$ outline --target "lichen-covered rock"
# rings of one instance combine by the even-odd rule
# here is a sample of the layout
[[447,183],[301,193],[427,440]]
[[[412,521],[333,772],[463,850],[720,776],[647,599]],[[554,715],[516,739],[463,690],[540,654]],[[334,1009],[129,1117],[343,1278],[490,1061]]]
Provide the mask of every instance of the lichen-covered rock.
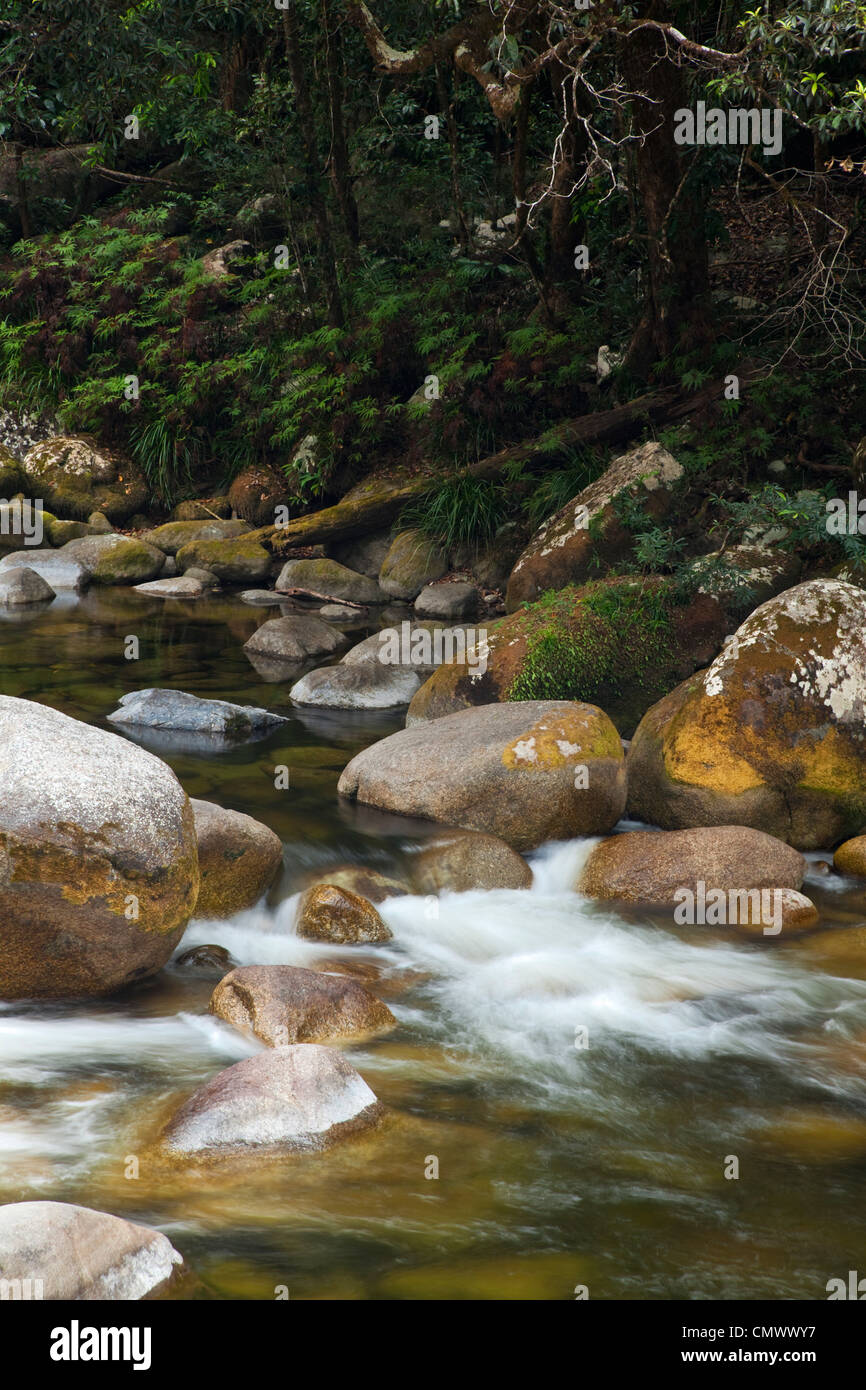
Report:
[[165,559],[163,552],[140,541],[118,535],[95,535],[67,542],[59,553],[80,563],[89,573],[93,582],[108,585],[134,585],[154,579],[161,572]]
[[201,881],[195,912],[198,918],[224,918],[254,905],[270,886],[282,865],[282,843],[278,836],[265,825],[249,816],[203,800],[192,799]]
[[347,1060],[336,1050],[313,1043],[271,1049],[237,1063],[218,1074],[194,1093],[168,1124],[162,1136],[162,1146],[167,1156],[197,1159],[213,1159],[321,1150],[377,1124],[383,1111],[375,1095]]
[[316,656],[329,653],[337,649],[343,642],[342,635],[319,618],[306,614],[270,620],[261,625],[244,646],[245,652],[296,665]]
[[373,579],[328,559],[298,559],[288,561],[281,570],[275,585],[276,591],[284,593],[296,588],[307,589],[316,594],[337,600],[346,600],[362,604],[383,604],[388,599]]
[[342,944],[354,944],[364,942],[380,942],[392,939],[392,934],[376,909],[369,901],[349,889],[327,882],[313,886],[300,899],[296,916],[296,928],[298,935],[307,939]]
[[17,607],[49,601],[55,597],[55,592],[43,577],[31,569],[22,566],[0,573],[0,605],[7,607]]
[[168,555],[175,555],[185,545],[199,541],[210,541],[237,538],[247,533],[251,528],[248,522],[241,520],[175,520],[143,533],[139,539],[159,549]]
[[858,833],[866,824],[866,649],[861,638],[866,622],[866,593],[840,581],[816,578],[767,601],[751,614],[709,667],[675,689],[645,714],[628,751],[630,813],[666,828],[732,824],[758,827],[801,849],[821,848]]
[[4,446],[0,443],[0,497],[10,499],[22,492],[26,493],[28,489],[28,483],[20,461]]
[[619,519],[614,503],[624,492],[641,499],[648,518],[660,518],[671,503],[669,489],[682,475],[683,470],[671,454],[653,440],[615,459],[604,473],[543,524],[519,558],[511,574],[506,593],[506,608],[511,612],[523,603],[534,601],[548,589],[558,590],[570,585],[579,584],[588,578],[593,559],[598,556],[609,563],[628,551],[632,538]]
[[678,889],[696,892],[701,881],[707,890],[800,889],[807,865],[802,855],[788,845],[763,832],[743,826],[727,825],[669,832],[647,831],[627,832],[604,839],[591,850],[576,885],[579,892],[592,898],[670,907]]
[[756,544],[742,544],[701,556],[693,562],[691,569],[699,585],[699,592],[708,594],[718,599],[729,613],[740,618],[768,599],[796,584],[802,571],[802,563],[796,555]]
[[122,523],[146,506],[148,495],[147,481],[138,465],[117,450],[105,448],[90,436],[55,436],[35,443],[26,453],[23,464],[28,481],[28,491],[42,499],[51,511],[74,520],[85,520],[94,511],[102,512],[114,525]]
[[210,1003],[210,1011],[241,1031],[252,1034],[270,1046],[282,1047],[298,1043],[327,1043],[374,1034],[395,1027],[396,1021],[390,1010],[358,982],[347,976],[282,965],[241,967],[226,975],[215,988]]
[[728,623],[717,601],[704,595],[685,602],[663,580],[649,579],[638,582],[622,577],[562,590],[487,627],[482,662],[476,647],[465,662],[443,663],[414,696],[407,715],[407,727],[475,706],[507,701],[538,699],[579,699],[603,708],[624,737],[630,735],[649,706],[698,665],[708,662],[721,647]]
[[413,600],[427,584],[443,576],[448,570],[447,558],[431,540],[418,530],[406,530],[399,533],[394,537],[382,566],[379,577],[379,585],[386,595],[404,600]]
[[4,789],[0,811],[0,997],[66,997],[105,994],[154,973],[169,959],[196,904],[199,876],[192,806],[169,766],[119,736],[81,723],[41,704],[0,696],[0,777]]
[[611,830],[625,809],[626,783],[622,743],[614,726],[602,710],[587,704],[559,701],[526,701],[465,710],[397,732],[362,751],[346,767],[337,786],[341,794],[383,809],[497,835],[522,852],[546,841]]
[[72,1204],[50,1201],[27,1201],[0,1206],[0,1277],[14,1288],[18,1281],[30,1291],[16,1296],[57,1301],[133,1301],[147,1298],[165,1288],[184,1261],[165,1235],[156,1230],[109,1214]]
[[270,572],[272,561],[270,554],[262,545],[245,537],[235,539],[205,540],[189,542],[182,546],[175,557],[179,573],[183,573],[192,568],[205,568],[215,575],[222,583],[233,585],[246,585],[266,579]]
[[422,843],[409,859],[408,866],[413,890],[419,894],[502,889],[521,890],[531,887],[533,874],[525,859],[503,841],[494,836],[472,831],[449,831]]

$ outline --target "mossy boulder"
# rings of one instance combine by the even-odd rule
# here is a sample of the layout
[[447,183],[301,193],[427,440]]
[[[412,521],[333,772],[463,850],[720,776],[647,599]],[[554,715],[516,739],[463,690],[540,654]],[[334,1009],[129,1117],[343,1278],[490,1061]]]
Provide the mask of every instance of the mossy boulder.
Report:
[[823,848],[860,832],[866,825],[866,646],[866,593],[837,580],[815,579],[797,586],[763,604],[748,617],[710,666],[679,686],[649,710],[639,725],[629,751],[629,809],[634,816],[669,829],[728,824],[755,826],[801,849]]
[[407,717],[407,727],[464,708],[514,700],[575,699],[602,707],[622,734],[629,737],[646,710],[678,681],[717,654],[728,626],[725,615],[717,601],[703,594],[685,602],[663,580],[620,577],[552,592],[487,629],[486,658],[478,645],[464,663],[443,663],[412,698]]
[[216,519],[224,520],[231,518],[232,508],[227,496],[217,496],[194,500],[188,500],[178,503],[172,510],[170,514],[170,521],[208,521]]
[[802,563],[796,555],[756,544],[744,544],[698,557],[690,567],[701,592],[718,599],[729,613],[740,619],[762,603],[796,584],[802,573]]
[[330,559],[292,559],[285,564],[276,581],[276,590],[284,593],[295,588],[307,589],[316,594],[360,604],[385,604],[388,597],[380,588],[377,582],[368,576],[350,569]]
[[413,600],[427,584],[443,576],[448,570],[448,559],[429,537],[417,530],[400,531],[394,538],[380,570],[379,584],[384,593],[393,598],[404,600]]
[[168,765],[117,735],[90,726],[32,701],[0,696],[0,764],[4,768],[0,832],[0,998],[61,997],[108,994],[154,973],[169,959],[195,907],[200,883],[192,806]]
[[178,520],[169,522],[143,533],[139,539],[161,550],[168,555],[174,555],[187,544],[200,541],[209,541],[239,538],[251,529],[248,523],[242,520],[211,520]]
[[866,835],[859,835],[846,841],[836,849],[833,860],[834,867],[840,873],[862,877],[866,877]]
[[633,539],[620,517],[615,503],[625,495],[639,501],[648,520],[661,518],[671,505],[670,488],[684,473],[679,463],[660,445],[652,440],[613,460],[605,472],[543,524],[515,564],[506,591],[506,608],[512,612],[523,603],[534,601],[547,590],[578,584],[588,578],[592,564],[598,560],[609,563],[626,554]]
[[201,882],[196,909],[197,917],[224,918],[254,905],[272,883],[282,864],[282,843],[278,836],[266,826],[247,815],[221,807],[211,802],[193,799],[191,803],[194,813]]
[[161,571],[165,561],[163,552],[140,541],[119,535],[98,535],[69,541],[62,548],[61,554],[78,562],[86,569],[95,583],[107,585],[135,585],[155,578]]
[[59,517],[84,521],[94,511],[102,512],[113,524],[121,524],[146,506],[149,490],[145,477],[138,465],[119,451],[102,446],[89,436],[57,436],[35,443],[25,455],[23,466],[27,479],[27,491],[40,498]]
[[223,583],[231,585],[244,585],[266,579],[269,575],[272,561],[270,554],[262,545],[245,537],[235,539],[209,540],[192,541],[184,545],[175,555],[178,570],[181,574],[192,568],[206,568]]
[[585,703],[557,701],[526,701],[468,709],[400,731],[368,747],[350,761],[339,780],[338,793],[381,809],[496,835],[517,851],[532,849],[547,840],[609,832],[623,813],[627,796],[622,740],[605,712]]
[[0,444],[0,498],[8,501],[20,493],[28,493],[28,483],[21,463],[8,449]]

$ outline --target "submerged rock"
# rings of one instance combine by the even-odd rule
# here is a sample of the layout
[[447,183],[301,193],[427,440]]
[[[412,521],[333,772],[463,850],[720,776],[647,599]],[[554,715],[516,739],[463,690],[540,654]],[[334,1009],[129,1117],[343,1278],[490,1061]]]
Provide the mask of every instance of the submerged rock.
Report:
[[125,694],[119,701],[120,708],[107,716],[109,722],[146,728],[177,730],[216,735],[228,741],[240,741],[288,722],[287,718],[262,708],[242,706],[219,700],[204,699],[186,692],[160,688],[149,688]]
[[[27,1201],[0,1206],[0,1277],[9,1283],[20,1281],[32,1290],[19,1296],[56,1301],[134,1301],[146,1298],[162,1290],[182,1265],[182,1256],[174,1249],[167,1237],[157,1230],[102,1212],[76,1205],[51,1201]],[[37,1281],[39,1292],[33,1292],[33,1281]]]
[[337,943],[381,942],[392,939],[392,933],[372,903],[350,889],[327,882],[312,886],[299,901],[296,918],[296,928],[298,935],[307,939]]
[[312,657],[332,652],[344,643],[342,635],[320,619],[313,616],[300,615],[269,620],[261,625],[243,647],[246,652],[284,662],[298,664]]
[[389,667],[371,662],[351,665],[340,664],[311,671],[294,684],[290,691],[290,698],[299,704],[346,709],[383,709],[407,707],[422,682],[416,672],[405,667]]
[[204,943],[186,950],[175,957],[172,965],[192,973],[222,977],[234,968],[236,963],[226,948],[214,943]]
[[192,799],[201,879],[195,916],[222,918],[254,905],[270,886],[282,864],[282,843],[278,836],[265,825],[251,817],[206,801]]
[[605,713],[590,705],[560,701],[525,701],[466,710],[398,732],[365,749],[349,762],[338,783],[339,793],[380,808],[497,835],[518,851],[533,848],[546,840],[605,833],[613,828],[625,808],[626,786],[622,741]]
[[519,854],[503,841],[494,836],[472,831],[450,831],[423,843],[408,861],[411,884],[417,894],[502,889],[521,890],[531,887],[533,875],[529,865]]
[[232,1065],[194,1092],[169,1123],[163,1135],[163,1149],[173,1157],[212,1158],[322,1150],[343,1139],[375,1126],[383,1110],[372,1090],[339,1051],[312,1043],[275,1048]]
[[200,884],[192,807],[170,767],[119,736],[84,724],[35,702],[0,696],[0,766],[4,778],[0,818],[0,997],[64,997],[105,994],[156,972],[170,957],[193,911]]
[[395,1027],[396,1021],[390,1010],[355,980],[347,976],[282,965],[241,967],[222,978],[211,997],[210,1011],[244,1032],[251,1033],[270,1046],[282,1047],[297,1043],[325,1043],[374,1034]]
[[839,580],[815,579],[789,590],[755,609],[709,667],[682,684],[646,712],[629,748],[629,809],[635,817],[672,829],[686,826],[734,824],[761,828],[801,849],[821,848],[857,833],[866,826],[866,648],[861,637],[866,626],[866,593]]

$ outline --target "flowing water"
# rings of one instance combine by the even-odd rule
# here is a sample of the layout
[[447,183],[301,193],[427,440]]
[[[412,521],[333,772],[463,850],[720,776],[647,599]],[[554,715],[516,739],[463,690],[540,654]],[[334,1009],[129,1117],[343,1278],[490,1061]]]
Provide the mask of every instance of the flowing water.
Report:
[[[215,978],[172,964],[158,978],[119,999],[86,1003],[0,1004],[0,1201],[48,1198],[81,1203],[150,1223],[166,1232],[194,1271],[180,1296],[201,1298],[337,1298],[572,1298],[582,1285],[592,1298],[825,1298],[828,1279],[866,1268],[866,910],[861,887],[828,874],[815,854],[806,889],[821,906],[824,930],[795,942],[737,941],[707,927],[675,928],[667,921],[586,902],[571,889],[588,843],[549,844],[532,856],[532,890],[391,898],[380,909],[395,937],[386,947],[337,948],[302,941],[292,931],[297,892],[323,866],[351,861],[396,870],[430,827],[338,802],[337,776],[353,753],[399,726],[399,717],[292,710],[286,681],[255,672],[240,647],[259,623],[274,615],[226,598],[164,604],[127,592],[98,592],[0,622],[2,688],[102,726],[122,693],[154,684],[275,708],[294,717],[267,739],[215,754],[176,739],[145,743],[172,765],[188,793],[252,815],[274,828],[285,844],[285,873],[264,902],[226,922],[191,922],[181,947],[221,943],[238,963],[291,963],[355,972],[389,1003],[400,1027],[346,1053],[390,1111],[381,1129],[326,1153],[191,1175],[167,1174],[149,1160],[149,1146],[168,1114],[197,1084],[258,1047],[206,1012]],[[289,790],[274,790],[277,766],[289,767]],[[123,656],[129,635],[139,638],[139,660]]]

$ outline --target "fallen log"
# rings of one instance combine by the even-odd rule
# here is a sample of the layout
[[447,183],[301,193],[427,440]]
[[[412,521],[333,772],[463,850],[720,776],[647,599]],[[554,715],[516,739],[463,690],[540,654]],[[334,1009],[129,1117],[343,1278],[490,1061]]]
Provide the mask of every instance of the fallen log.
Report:
[[[505,448],[466,467],[467,475],[493,480],[511,466],[550,457],[573,444],[624,443],[647,425],[673,423],[723,398],[725,381],[718,379],[685,397],[680,386],[672,386],[648,393],[621,406],[561,421],[539,437]],[[362,483],[333,506],[297,518],[280,527],[267,525],[245,535],[245,541],[259,541],[278,556],[293,548],[351,538],[389,526],[407,504],[423,496],[436,482],[427,474],[389,487],[380,482]],[[740,372],[740,383],[745,384],[755,373]]]

